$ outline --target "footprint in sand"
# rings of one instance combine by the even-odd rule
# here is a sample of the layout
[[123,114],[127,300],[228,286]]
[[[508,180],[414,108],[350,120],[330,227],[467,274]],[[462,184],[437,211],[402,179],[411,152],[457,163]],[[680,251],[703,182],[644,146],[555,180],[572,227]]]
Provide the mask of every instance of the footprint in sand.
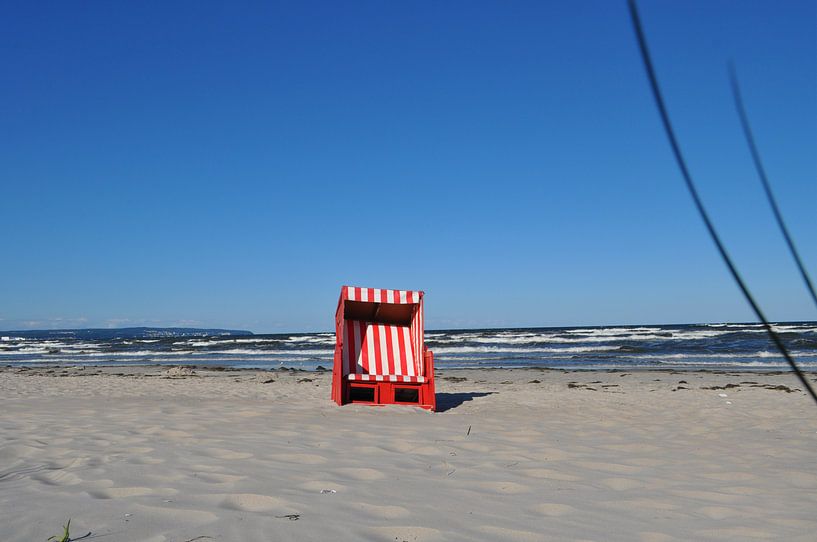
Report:
[[212,484],[231,484],[237,482],[246,478],[246,476],[224,474],[220,473],[197,473],[196,478],[204,482]]
[[408,453],[412,451],[417,445],[409,442],[399,441],[393,441],[386,444],[381,445],[377,447],[383,451],[401,453]]
[[699,513],[709,518],[716,520],[721,520],[737,516],[739,516],[743,513],[733,508],[717,506],[709,506],[698,509]]
[[597,462],[581,461],[574,464],[583,469],[614,473],[615,474],[634,474],[640,471],[641,468],[632,466],[613,463]]
[[378,470],[369,468],[340,468],[333,471],[342,478],[361,481],[370,481],[379,480],[385,478],[385,474]]
[[470,485],[476,489],[491,493],[500,494],[519,494],[531,492],[531,488],[528,486],[509,481],[500,481],[498,482],[477,482]]
[[334,491],[340,492],[346,489],[347,487],[334,481],[315,480],[303,483],[297,486],[298,487],[311,493],[313,492],[318,493],[325,489],[336,490]]
[[123,454],[127,453],[134,454],[147,454],[155,450],[154,448],[145,446],[129,446],[129,447],[110,451],[111,454]]
[[577,509],[569,505],[558,503],[542,503],[533,507],[534,512],[550,517],[556,517],[571,514],[577,512]]
[[708,529],[696,531],[692,535],[694,539],[705,540],[724,540],[728,541],[737,540],[753,540],[762,539],[773,540],[779,538],[773,533],[758,529],[747,527],[731,527],[733,528],[712,529]]
[[754,495],[758,495],[767,493],[767,491],[763,489],[758,487],[742,486],[728,486],[719,488],[725,493],[736,495],[750,496]]
[[643,443],[627,443],[623,444],[610,444],[601,446],[601,448],[609,450],[623,452],[631,454],[648,453],[653,453],[661,449],[657,446]]
[[347,504],[345,507],[350,509],[351,514],[362,513],[363,515],[373,519],[395,519],[408,517],[410,514],[409,510],[401,506],[381,505],[376,505],[360,502],[356,502]]
[[616,491],[623,491],[643,487],[643,483],[633,479],[617,477],[613,477],[600,480],[601,484]]
[[708,473],[700,474],[699,476],[710,479],[727,482],[742,482],[754,480],[758,477],[753,474],[745,472],[716,472],[714,473]]
[[558,461],[570,459],[575,455],[557,448],[546,448],[537,451],[536,453],[531,455],[532,459],[543,461]]
[[639,533],[638,540],[641,542],[670,542],[678,539],[664,533],[658,532],[647,531]]
[[327,463],[328,459],[323,456],[315,454],[275,454],[268,457],[273,461],[305,465],[317,465]]
[[133,509],[133,514],[141,518],[151,518],[153,521],[160,520],[164,522],[171,522],[172,525],[189,524],[199,524],[211,522],[219,519],[216,514],[207,511],[186,509],[171,507],[159,507],[140,505],[136,505],[128,509]]
[[291,503],[284,499],[265,495],[255,494],[230,494],[222,496],[219,505],[222,509],[235,510],[247,512],[264,512],[287,513],[292,513]]
[[672,491],[676,495],[686,498],[714,502],[724,504],[730,504],[742,499],[740,496],[717,492],[705,491],[683,490]]
[[456,443],[455,447],[464,450],[476,452],[491,453],[496,451],[490,446],[484,444],[467,442],[459,442],[461,443]]
[[247,459],[253,457],[253,454],[248,452],[240,452],[228,449],[218,448],[209,448],[202,450],[202,455],[218,459],[235,460]]
[[[377,440],[376,438],[377,436],[373,434],[368,432],[354,431],[345,432],[345,436],[347,436],[355,439],[364,440]],[[323,429],[319,429],[319,431],[323,431]]]
[[408,453],[427,456],[432,456],[447,455],[447,451],[442,449],[438,447],[430,446],[418,446],[408,451]]
[[577,481],[582,479],[579,477],[555,470],[539,468],[540,469],[524,469],[520,470],[520,473],[528,477],[542,479],[547,479],[561,481]]
[[482,526],[478,529],[488,535],[488,539],[497,540],[510,540],[522,542],[541,542],[543,539],[542,534],[529,531],[525,531],[498,527],[494,526]]
[[357,446],[349,448],[348,453],[354,456],[370,456],[374,457],[381,456],[387,454],[393,453],[393,451],[388,449],[381,446],[365,445],[363,446]]
[[817,488],[817,474],[794,469],[788,472],[781,473],[781,479],[787,483],[795,487],[805,489],[813,489]]
[[47,472],[35,474],[31,478],[47,485],[54,486],[61,486],[74,485],[83,482],[83,479],[70,472],[60,471],[50,471],[52,472]]
[[430,542],[440,542],[447,539],[438,529],[414,526],[391,526],[389,527],[378,527],[369,529],[373,540],[388,542],[393,542],[396,540],[402,541],[404,540]]
[[781,526],[787,528],[792,528],[801,530],[804,532],[813,532],[817,531],[817,522],[795,518],[770,518],[769,523]]
[[613,501],[602,501],[600,504],[610,508],[628,511],[639,511],[651,515],[656,511],[662,511],[667,512],[677,510],[679,506],[670,502],[653,499],[622,499]]
[[276,437],[276,439],[287,438],[298,437],[303,434],[295,431],[283,430],[273,430],[266,433],[266,434],[272,437]]
[[15,444],[17,445],[10,445],[0,448],[0,463],[7,464],[19,459],[28,457],[41,452],[40,448],[24,445]]
[[88,491],[87,493],[92,497],[98,499],[112,499],[150,495],[154,493],[154,490],[144,487],[122,487],[120,488],[110,488]]
[[134,465],[155,465],[163,463],[165,460],[148,456],[137,456],[135,457],[131,457],[127,459],[127,463]]

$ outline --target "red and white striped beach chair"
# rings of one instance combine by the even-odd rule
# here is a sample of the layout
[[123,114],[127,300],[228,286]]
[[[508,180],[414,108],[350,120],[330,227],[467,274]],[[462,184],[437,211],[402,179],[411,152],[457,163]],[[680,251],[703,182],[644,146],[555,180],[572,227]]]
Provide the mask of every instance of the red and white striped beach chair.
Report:
[[434,382],[433,353],[424,346],[423,291],[391,290],[343,286],[336,313],[336,344],[334,356],[332,399],[340,405],[351,403],[363,403],[376,405],[393,404],[406,404],[434,410],[436,406]]

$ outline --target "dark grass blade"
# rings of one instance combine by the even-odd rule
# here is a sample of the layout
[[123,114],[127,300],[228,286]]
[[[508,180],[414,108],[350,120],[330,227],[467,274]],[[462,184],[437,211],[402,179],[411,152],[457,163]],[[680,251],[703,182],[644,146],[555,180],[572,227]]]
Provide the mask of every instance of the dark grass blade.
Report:
[[817,307],[817,295],[809,275],[800,257],[793,240],[785,224],[768,180],[750,125],[743,101],[734,65],[730,62],[729,67],[730,81],[736,108],[741,122],[742,127],[756,170],[761,181],[767,198],[786,243],[815,305]]
[[640,20],[635,0],[628,0],[630,14],[636,34],[643,62],[663,125],[679,168],[697,209],[705,225],[723,260],[741,291],[772,340],[813,399],[817,404],[817,395],[805,376],[799,368],[780,338],[768,321],[742,279],[736,267],[729,256],[704,207],[689,171],[670,121],[666,107],[657,80]]

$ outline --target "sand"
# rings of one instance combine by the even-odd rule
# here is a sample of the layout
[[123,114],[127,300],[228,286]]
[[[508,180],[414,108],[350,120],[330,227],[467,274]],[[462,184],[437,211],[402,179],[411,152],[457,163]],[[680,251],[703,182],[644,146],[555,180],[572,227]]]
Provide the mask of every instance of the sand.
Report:
[[438,376],[438,414],[409,407],[337,406],[329,400],[329,373],[182,370],[168,375],[165,368],[148,368],[0,370],[0,540],[32,542],[57,534],[70,517],[72,537],[117,541],[383,540],[389,542],[455,540],[815,540],[817,529],[817,410],[789,374],[674,372],[574,372],[527,370],[443,370]]

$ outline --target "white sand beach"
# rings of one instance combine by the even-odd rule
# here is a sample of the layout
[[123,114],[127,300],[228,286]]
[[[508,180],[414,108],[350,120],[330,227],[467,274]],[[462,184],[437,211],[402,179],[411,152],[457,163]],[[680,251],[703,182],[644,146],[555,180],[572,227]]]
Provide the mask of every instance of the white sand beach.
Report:
[[57,534],[70,517],[72,538],[128,541],[370,540],[375,541],[506,540],[788,540],[812,541],[817,530],[817,409],[790,374],[679,372],[574,372],[527,370],[442,370],[438,375],[439,413],[407,407],[337,406],[329,400],[329,373],[194,370],[195,374],[170,375],[161,367],[88,369],[1,369],[0,382],[0,540],[32,542]]

